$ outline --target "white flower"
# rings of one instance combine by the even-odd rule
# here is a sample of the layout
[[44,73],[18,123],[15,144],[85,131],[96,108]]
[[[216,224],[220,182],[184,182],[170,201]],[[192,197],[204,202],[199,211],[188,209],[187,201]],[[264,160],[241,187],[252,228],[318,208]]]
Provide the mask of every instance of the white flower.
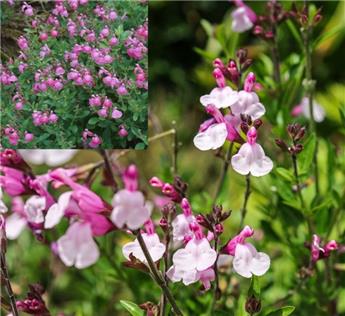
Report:
[[219,88],[214,88],[209,95],[205,95],[200,97],[200,101],[203,106],[212,105],[219,109],[222,108],[227,108],[234,104],[239,100],[237,91],[232,90],[230,87],[226,86],[227,87]]
[[115,194],[113,199],[112,204],[114,208],[111,215],[111,219],[118,228],[122,228],[126,225],[130,230],[135,230],[141,227],[150,217],[150,211],[146,204],[145,206],[145,201],[143,193],[139,191],[131,191],[124,189],[119,191]]
[[227,128],[225,123],[216,123],[207,128],[204,132],[200,132],[194,137],[193,141],[195,146],[200,150],[205,151],[207,150],[220,148],[224,143],[226,140],[228,133]]
[[252,28],[253,26],[253,24],[249,17],[248,17],[246,9],[243,7],[239,7],[233,11],[231,15],[232,15],[232,30],[235,32],[243,32],[248,30]]
[[66,266],[74,266],[79,269],[85,268],[93,264],[99,259],[100,253],[97,245],[93,239],[91,225],[88,223],[74,222],[76,223],[71,224],[67,231],[63,236],[58,239],[57,244],[57,250],[60,258]]
[[[325,113],[324,109],[321,105],[314,101],[313,102],[313,117],[315,122],[322,122],[325,118]],[[308,97],[304,97],[302,100],[301,104],[302,110],[303,115],[307,118],[310,118],[309,99]]]
[[43,164],[45,164],[49,166],[56,166],[61,165],[65,163],[71,159],[77,152],[79,150],[60,150],[47,149],[43,150],[19,150],[19,152],[26,161],[30,163],[38,165]]
[[240,114],[243,114],[251,116],[252,120],[255,120],[259,118],[265,114],[265,107],[259,102],[259,98],[255,92],[248,92],[243,90],[238,93],[239,98],[238,102],[237,102],[231,106],[231,110],[234,115],[236,116],[240,116]]
[[17,239],[26,226],[28,224],[27,223],[26,219],[22,216],[16,213],[14,213],[7,217],[6,218],[6,224],[5,228],[6,232],[6,237],[10,240],[12,240]]
[[[166,248],[164,244],[160,242],[159,237],[156,233],[151,234],[143,233],[142,236],[149,252],[154,262],[156,262],[162,258],[165,252]],[[130,254],[131,254],[143,263],[147,264],[147,261],[137,239],[124,245],[122,249],[123,254],[127,260],[130,260]]]
[[249,243],[240,244],[239,242],[236,247],[235,254],[233,262],[233,269],[240,275],[244,277],[249,278],[253,275],[260,276],[266,273],[270,266],[270,260],[269,256],[265,253],[261,252],[257,252],[254,246]]

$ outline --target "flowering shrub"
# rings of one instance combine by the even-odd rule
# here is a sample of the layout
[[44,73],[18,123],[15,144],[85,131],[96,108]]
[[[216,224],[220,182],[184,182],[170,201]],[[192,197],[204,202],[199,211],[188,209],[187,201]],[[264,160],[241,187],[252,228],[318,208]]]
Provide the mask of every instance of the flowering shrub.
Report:
[[148,33],[147,6],[144,2],[134,1],[57,1],[46,4],[49,11],[44,11],[25,2],[20,5],[16,2],[2,3],[2,7],[9,16],[11,10],[20,10],[21,18],[27,22],[23,34],[16,39],[20,52],[17,58],[10,58],[0,66],[2,117],[2,146],[17,148],[109,148],[125,148],[134,147],[140,149],[146,148],[147,112],[147,45]]
[[[185,95],[167,93],[152,101],[155,110],[164,98],[164,113],[184,113],[171,129],[164,130],[153,113],[151,124],[154,134],[149,139],[150,145],[146,153],[126,150],[118,151],[28,151],[2,150],[0,157],[0,203],[1,269],[4,281],[3,310],[15,315],[19,312],[40,315],[78,314],[87,315],[225,315],[340,315],[344,313],[344,228],[345,172],[343,139],[345,116],[340,104],[342,93],[320,91],[312,58],[321,40],[313,40],[319,31],[321,13],[312,3],[281,6],[277,1],[249,3],[236,1],[235,6],[218,2],[212,7],[224,6],[230,10],[222,24],[213,25],[202,19],[207,35],[207,48],[196,50],[206,59],[194,69],[201,85]],[[296,54],[291,39],[291,51],[283,52],[277,33],[291,36],[284,27],[293,30],[294,38],[303,49]],[[167,72],[173,73],[174,80],[183,81],[182,67],[177,70],[167,66]],[[165,2],[154,4],[171,12],[177,4]],[[86,140],[98,142],[91,129],[83,135]],[[183,29],[172,24],[165,35]],[[187,96],[192,98],[191,104],[182,102]],[[187,6],[206,6],[190,1]],[[91,103],[98,104],[99,98],[95,94]],[[331,99],[331,107],[325,106],[327,97]],[[247,48],[239,48],[236,38]],[[162,14],[165,21],[170,15]]]

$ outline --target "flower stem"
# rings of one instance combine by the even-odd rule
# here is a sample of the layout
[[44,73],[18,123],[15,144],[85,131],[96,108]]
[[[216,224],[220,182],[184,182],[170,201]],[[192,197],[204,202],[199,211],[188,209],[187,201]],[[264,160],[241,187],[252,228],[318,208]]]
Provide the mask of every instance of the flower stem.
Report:
[[250,193],[251,195],[250,186],[250,174],[247,174],[246,177],[246,188],[244,198],[243,206],[241,212],[241,216],[240,227],[239,229],[241,230],[243,226],[245,217],[247,212],[247,204],[249,199]]
[[10,301],[11,308],[13,316],[19,316],[18,311],[16,306],[16,302],[15,298],[11,285],[7,268],[6,260],[4,251],[1,248],[1,273],[3,277],[5,285]]
[[212,205],[215,205],[218,197],[221,192],[226,176],[228,169],[229,165],[229,161],[231,154],[233,146],[233,142],[232,141],[229,147],[228,147],[224,161],[221,172],[217,187],[216,191],[215,192]]
[[111,161],[111,155],[108,150],[101,150],[101,153],[104,159],[105,167],[106,171],[109,173],[112,184],[112,186],[115,193],[118,189],[115,172]]
[[168,286],[167,285],[166,281],[162,276],[155,264],[147,248],[144,240],[141,234],[140,229],[137,233],[137,239],[146,259],[148,263],[153,278],[156,282],[161,288],[165,296],[170,303],[176,315],[183,316],[183,315],[176,302]]
[[[316,135],[316,126],[314,118],[314,110],[313,99],[315,86],[315,82],[312,78],[312,61],[311,59],[312,55],[312,51],[310,39],[312,30],[310,25],[308,21],[308,25],[303,29],[303,35],[305,52],[306,62],[306,74],[305,72],[306,80],[307,90],[309,102],[309,106],[310,122],[312,132]],[[319,183],[318,162],[317,158],[318,146],[318,141],[316,137],[316,145],[313,158],[314,166],[315,187],[316,195],[320,194],[319,193]],[[308,17],[309,17],[309,1],[304,1]]]
[[[293,166],[297,192],[298,195],[300,200],[302,209],[305,210],[306,208],[301,189],[301,187],[299,179],[298,169],[297,162],[297,158],[295,154],[292,154],[292,158]],[[308,214],[306,218],[310,235],[312,235],[313,231],[314,231],[313,226],[313,224],[309,215]]]

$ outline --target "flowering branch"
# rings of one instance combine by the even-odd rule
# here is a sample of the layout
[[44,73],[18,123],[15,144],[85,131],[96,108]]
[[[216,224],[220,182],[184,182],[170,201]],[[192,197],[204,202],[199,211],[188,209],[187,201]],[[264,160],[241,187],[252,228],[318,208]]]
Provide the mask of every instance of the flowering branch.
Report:
[[153,278],[156,282],[161,288],[165,296],[170,303],[176,315],[183,316],[183,315],[176,302],[168,287],[166,282],[157,268],[148,250],[144,240],[141,234],[140,230],[139,230],[136,235],[140,246],[143,252],[149,266]]
[[241,214],[240,229],[242,229],[244,222],[245,217],[247,212],[247,204],[249,199],[250,193],[251,195],[250,186],[250,174],[247,174],[246,177],[246,188],[244,197],[244,201],[243,206],[241,212]]

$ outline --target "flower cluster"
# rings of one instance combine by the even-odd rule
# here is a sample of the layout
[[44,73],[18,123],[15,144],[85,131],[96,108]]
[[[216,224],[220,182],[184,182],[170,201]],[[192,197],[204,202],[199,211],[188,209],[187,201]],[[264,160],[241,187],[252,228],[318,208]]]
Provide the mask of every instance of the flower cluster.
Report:
[[[138,2],[107,2],[100,4],[86,0],[84,1],[55,1],[48,15],[41,14],[28,3],[21,3],[19,14],[23,14],[28,31],[17,38],[17,44],[20,51],[16,59],[9,59],[5,65],[0,66],[0,80],[2,85],[8,86],[2,94],[3,118],[4,125],[11,124],[22,135],[28,129],[34,136],[31,142],[9,142],[5,137],[3,147],[11,146],[48,148],[57,147],[84,147],[84,142],[74,136],[89,128],[99,135],[107,147],[123,147],[134,146],[139,143],[146,145],[147,97],[147,54],[148,26],[146,5]],[[86,106],[92,102],[93,95],[103,95],[106,100],[100,109],[95,110]],[[55,133],[49,133],[44,125],[48,123],[46,116],[55,116]],[[33,115],[33,124],[25,119],[26,115]],[[105,122],[104,118],[117,119]],[[10,109],[11,99],[15,106]],[[46,137],[37,137],[47,133]],[[39,144],[42,138],[45,144]],[[18,121],[24,118],[23,123]]]
[[[199,132],[194,138],[194,143],[197,148],[203,151],[222,147],[227,140],[241,145],[239,152],[231,157],[231,164],[234,170],[243,175],[251,174],[254,176],[262,176],[267,174],[273,169],[273,164],[270,158],[266,156],[260,144],[256,142],[258,129],[262,124],[261,118],[265,113],[265,107],[261,104],[258,96],[254,90],[262,88],[257,82],[255,74],[251,72],[245,78],[243,90],[233,90],[226,82],[227,79],[233,83],[240,87],[241,74],[249,67],[252,61],[247,58],[247,54],[245,50],[239,50],[237,55],[239,62],[239,67],[235,60],[230,60],[227,66],[219,59],[214,60],[214,69],[213,74],[218,86],[212,90],[210,94],[201,97],[200,102],[205,108],[206,112],[213,117],[200,124]],[[221,113],[222,108],[226,114]]]

